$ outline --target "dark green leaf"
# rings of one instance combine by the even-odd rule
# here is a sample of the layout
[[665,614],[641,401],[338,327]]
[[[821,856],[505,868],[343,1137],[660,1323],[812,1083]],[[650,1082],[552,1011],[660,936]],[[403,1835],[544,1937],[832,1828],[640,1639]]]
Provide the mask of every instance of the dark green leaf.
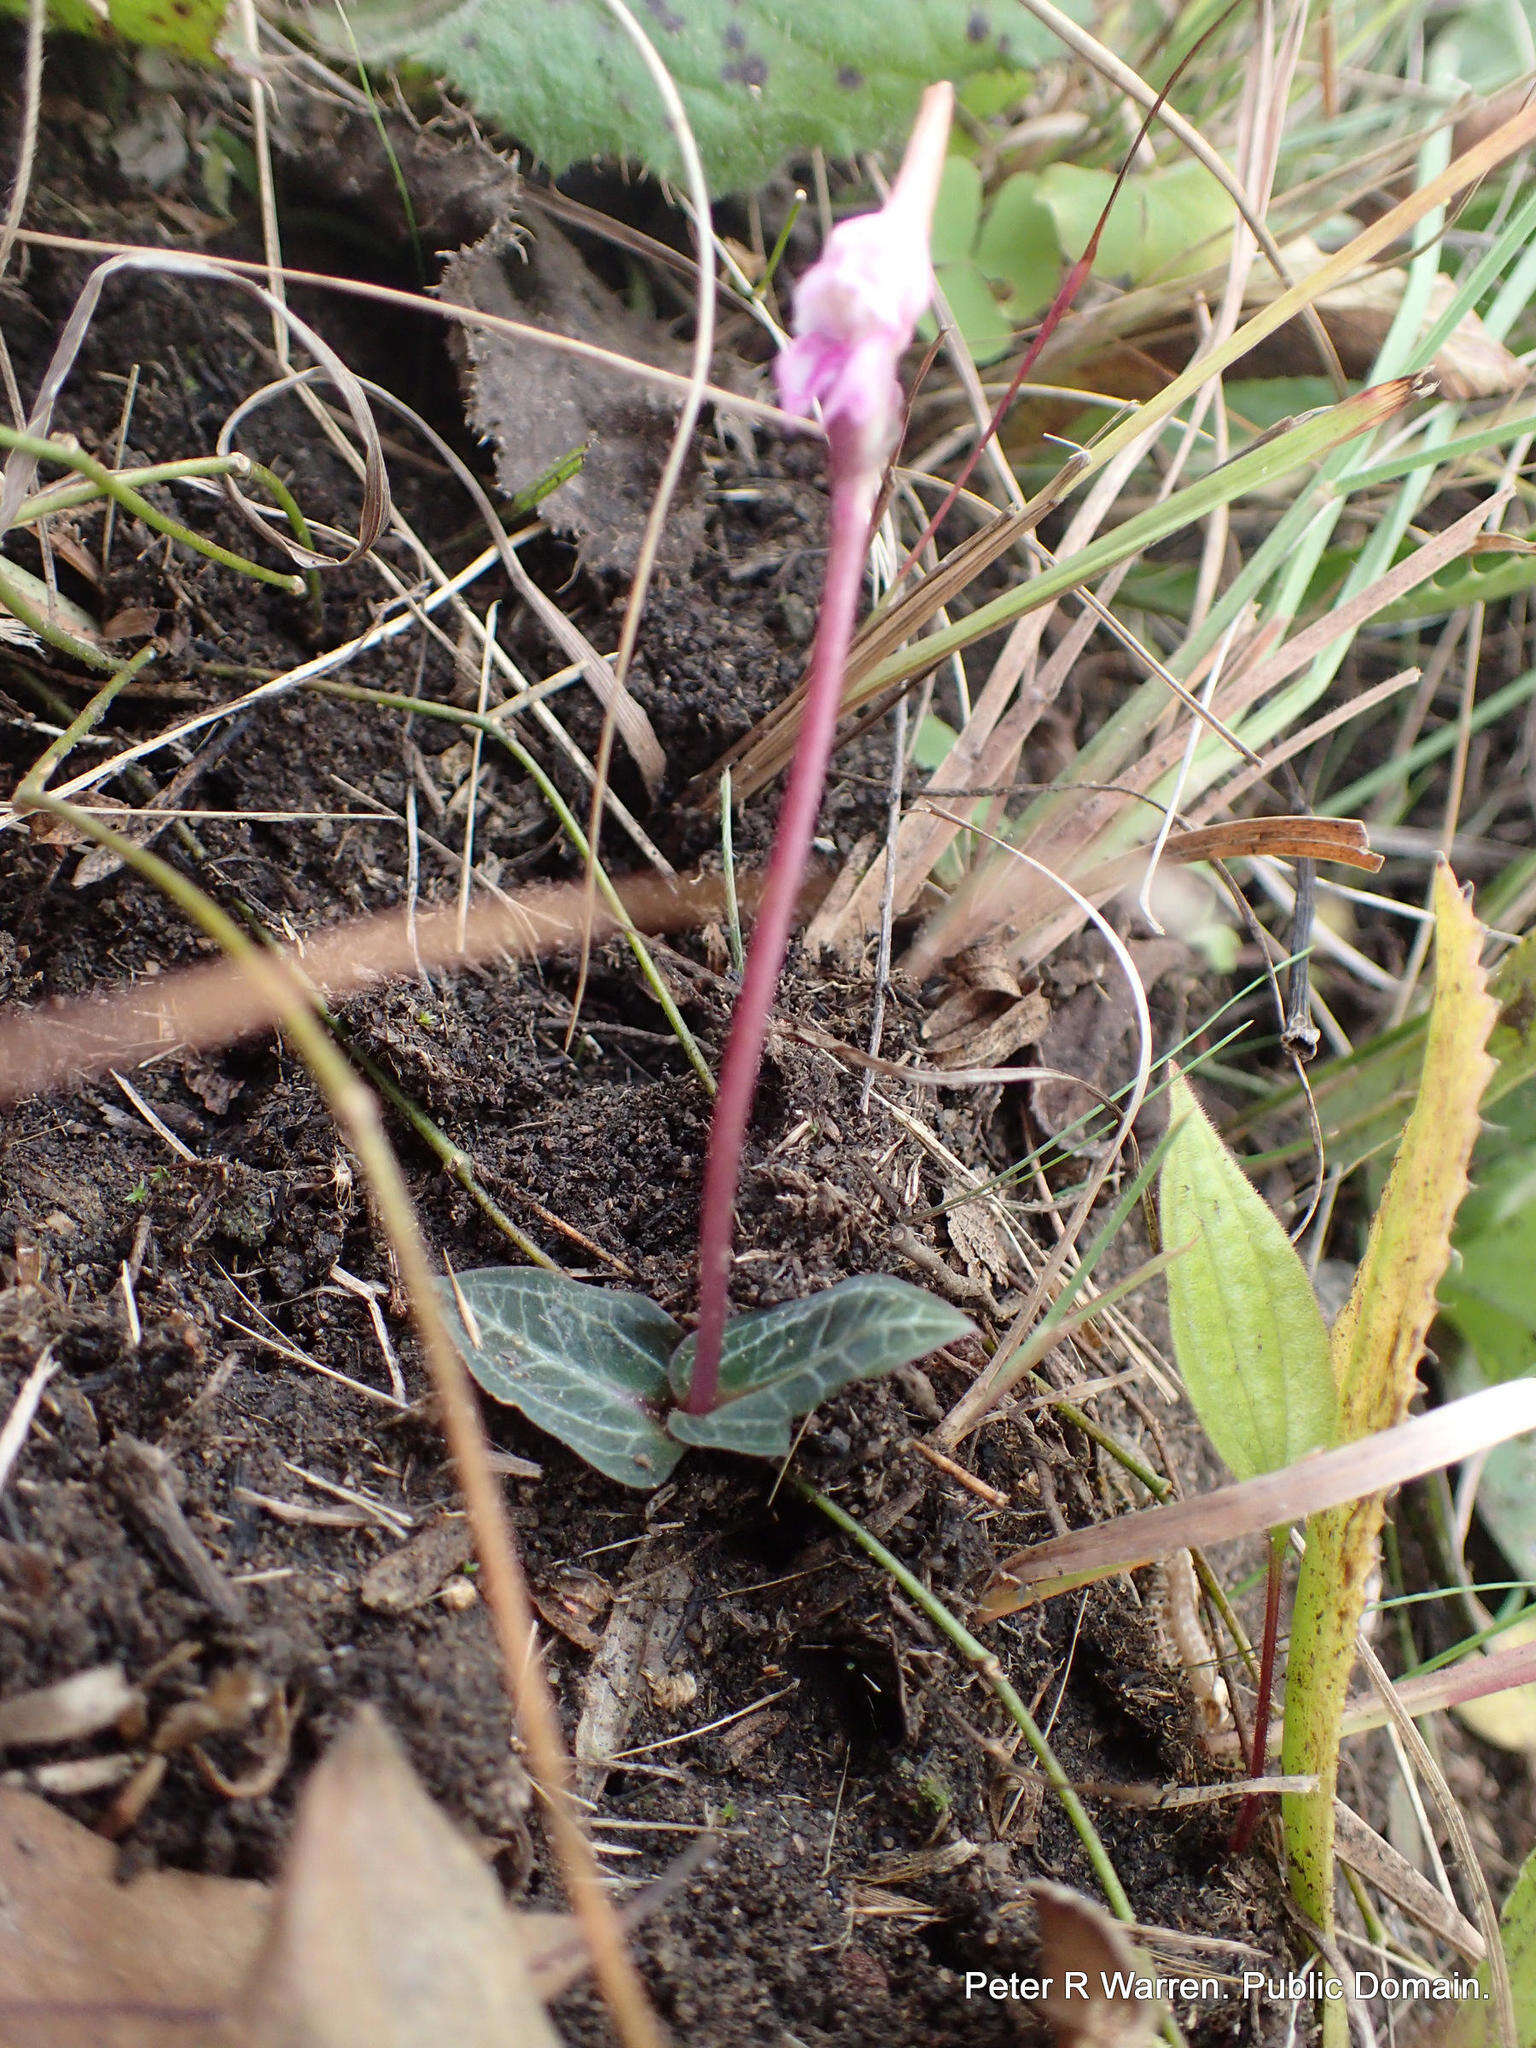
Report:
[[666,1364],[681,1334],[674,1320],[643,1295],[600,1288],[532,1268],[489,1268],[461,1274],[457,1283],[479,1330],[478,1346],[464,1327],[450,1282],[438,1282],[450,1326],[474,1378],[494,1399],[512,1405],[607,1476],[630,1486],[653,1489],[672,1472],[682,1447],[663,1432],[658,1412],[666,1397]]
[[[856,1277],[809,1298],[732,1319],[725,1332],[720,1381],[721,1404],[708,1416],[694,1417],[675,1409],[667,1427],[682,1442],[768,1457],[786,1455],[791,1445],[791,1424],[846,1384],[873,1378],[973,1333],[973,1326],[958,1310],[914,1286],[886,1275]],[[673,1392],[683,1400],[691,1376],[694,1345],[691,1336],[677,1351],[668,1370]]]

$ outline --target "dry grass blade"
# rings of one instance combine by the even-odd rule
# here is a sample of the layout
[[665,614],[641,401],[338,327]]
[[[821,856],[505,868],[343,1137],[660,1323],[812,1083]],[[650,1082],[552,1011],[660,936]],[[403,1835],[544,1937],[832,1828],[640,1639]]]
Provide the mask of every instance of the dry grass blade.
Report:
[[[1256,215],[1248,197],[1227,166],[1194,126],[1110,50],[1047,0],[1024,0],[1024,4],[1069,48],[1075,51],[1146,112],[1155,114],[1222,186],[1279,279],[1288,282],[1288,271],[1281,252],[1263,219]],[[1331,341],[1310,305],[1297,308],[1306,314],[1324,366],[1341,396],[1347,385]]]
[[[1127,985],[1137,1030],[1138,1052],[1134,1080],[1126,1091],[1118,1125],[1089,1173],[1069,1219],[1036,1278],[1028,1298],[1001,1341],[989,1365],[945,1417],[938,1432],[941,1443],[952,1450],[1011,1385],[1019,1370],[1017,1359],[1044,1302],[1075,1248],[1079,1235],[1134,1126],[1149,1083],[1152,1059],[1152,1028],[1146,991],[1125,943],[1106,918],[1073,885],[1017,849],[1007,847],[1006,851],[1069,898],[1075,911],[1092,923],[1108,946]],[[982,836],[1001,846],[995,835],[983,831]]]
[[1316,1454],[1274,1472],[1177,1503],[1153,1507],[1023,1550],[1002,1561],[982,1598],[980,1616],[989,1620],[1117,1572],[1136,1569],[1180,1548],[1206,1548],[1293,1522],[1464,1460],[1536,1427],[1536,1382],[1515,1381],[1484,1390],[1350,1444]]
[[1472,1892],[1486,1954],[1489,1984],[1495,2009],[1493,2016],[1504,2048],[1517,2048],[1520,2036],[1508,1961],[1501,1936],[1498,1912],[1465,1819],[1437,1761],[1397,1694],[1392,1679],[1363,1633],[1357,1640],[1357,1653],[1390,1718],[1396,1736],[1429,1793],[1452,1842],[1461,1871]]
[[674,82],[642,27],[622,0],[602,1],[634,46],[662,100],[666,119],[684,163],[698,254],[695,327],[688,386],[642,536],[639,555],[625,607],[613,670],[614,690],[607,702],[596,760],[587,836],[586,925],[567,1047],[576,1032],[589,965],[591,920],[596,908],[598,858],[614,731],[628,705],[627,679],[666,521],[702,409],[715,336],[717,283],[712,251],[709,194],[703,164],[684,105]]
[[1331,647],[1348,638],[1380,612],[1471,551],[1483,529],[1509,501],[1512,491],[1504,488],[1425,541],[1398,564],[1290,640],[1283,648],[1254,665],[1244,680],[1255,698],[1268,695],[1276,686]]
[[[265,955],[276,983],[261,992],[253,990],[249,975],[233,961],[218,961],[166,975],[119,992],[38,1010],[0,1013],[0,1101],[8,1101],[139,1061],[176,1044],[208,1049],[235,1042],[277,1024],[294,999],[308,1005],[314,992],[335,1000],[389,978],[495,958],[532,959],[581,942],[585,896],[581,884],[550,884],[502,901],[470,905],[461,930],[457,906],[416,913],[413,932],[409,909],[386,912],[312,934],[297,946]],[[657,932],[695,928],[721,916],[725,892],[718,876],[676,883],[641,876],[623,886],[620,897],[635,928]],[[595,929],[600,938],[627,929],[623,919],[599,909]],[[754,890],[749,877],[744,893],[749,904]]]
[[[861,680],[929,623],[990,566],[1033,529],[1050,508],[1044,492],[1027,510],[1003,513],[951,550],[940,563],[904,594],[873,612],[863,623],[853,642],[845,672],[845,701],[857,705]],[[729,767],[737,800],[745,800],[769,783],[786,765],[794,749],[804,702],[804,681],[694,782],[700,802],[717,801],[720,774]]]
[[[1163,847],[1163,858],[1180,865],[1239,858],[1270,857],[1327,861],[1371,874],[1380,871],[1384,858],[1370,849],[1365,827],[1355,821],[1282,817],[1231,820],[1168,835]],[[1102,864],[1081,878],[1080,885],[1088,899],[1098,902],[1141,878],[1148,857],[1142,849]]]
[[28,0],[20,144],[12,189],[0,235],[0,277],[7,271],[29,195],[35,159],[41,107],[46,0]]
[[1203,383],[1250,353],[1260,342],[1312,306],[1315,300],[1359,271],[1410,232],[1421,220],[1460,195],[1536,139],[1536,103],[1534,99],[1371,223],[1308,276],[1249,319],[1227,341],[1174,378],[1127,422],[1111,429],[1091,450],[1095,468],[1104,466],[1153,419],[1165,419],[1196,394]]
[[1489,1953],[1484,1937],[1430,1881],[1347,1806],[1335,1800],[1336,1853],[1343,1862],[1409,1913],[1411,1917],[1475,1965]]
[[[604,658],[574,622],[528,575],[486,491],[459,455],[416,409],[372,380],[357,378],[358,386],[370,398],[400,416],[424,439],[472,501],[514,589],[580,671],[627,746],[651,794],[655,795],[666,770],[666,758],[641,704],[624,691],[616,666]],[[227,423],[219,443],[221,452],[240,416],[284,391],[313,382],[318,374],[312,371],[277,381],[249,397]],[[487,634],[488,657],[495,637]]]

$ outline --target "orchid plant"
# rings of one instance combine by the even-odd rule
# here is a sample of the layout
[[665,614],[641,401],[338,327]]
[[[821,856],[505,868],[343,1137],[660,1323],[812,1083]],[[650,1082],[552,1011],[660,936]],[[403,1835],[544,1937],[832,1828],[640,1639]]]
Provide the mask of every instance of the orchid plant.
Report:
[[700,1240],[698,1344],[686,1406],[691,1415],[707,1414],[715,1404],[728,1303],[728,1282],[742,1154],[772,1006],[815,827],[841,705],[843,676],[864,574],[869,528],[886,462],[897,444],[904,410],[896,367],[933,292],[930,231],[952,114],[953,88],[941,83],[925,93],[898,179],[880,211],[846,220],[831,232],[822,258],[801,280],[794,306],[795,338],[777,360],[779,389],[787,410],[805,416],[818,406],[827,438],[830,491],[829,549],[822,601],[807,679],[804,713],[720,1078],[706,1161]]
[[794,296],[794,337],[775,364],[780,395],[788,412],[822,420],[830,484],[829,545],[821,608],[806,683],[804,713],[723,1061],[705,1165],[699,1247],[699,1314],[691,1338],[650,1300],[535,1270],[494,1267],[443,1283],[468,1364],[481,1386],[560,1438],[606,1475],[643,1488],[661,1484],[689,1444],[768,1456],[788,1454],[791,1422],[842,1386],[894,1369],[973,1332],[953,1307],[889,1275],[860,1275],[810,1299],[730,1318],[729,1279],[742,1157],[770,1019],[826,780],[874,515],[886,463],[897,446],[904,412],[898,364],[933,293],[930,227],[947,145],[954,91],[942,83],[925,92],[899,175],[883,207],[838,224]]

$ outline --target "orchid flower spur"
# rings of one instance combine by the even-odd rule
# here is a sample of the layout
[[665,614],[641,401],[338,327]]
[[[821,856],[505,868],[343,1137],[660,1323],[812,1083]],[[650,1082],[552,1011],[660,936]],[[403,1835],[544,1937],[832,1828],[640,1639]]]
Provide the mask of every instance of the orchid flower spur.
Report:
[[925,92],[898,178],[882,209],[840,223],[795,292],[794,337],[775,365],[785,409],[809,417],[818,407],[828,443],[830,491],[829,550],[820,613],[808,671],[802,723],[720,1075],[705,1167],[700,1236],[699,1320],[687,1411],[702,1416],[716,1407],[741,1159],[772,1006],[818,813],[841,705],[843,676],[863,579],[869,528],[885,463],[898,442],[903,406],[897,366],[933,290],[929,232],[952,114],[953,88],[945,82]]

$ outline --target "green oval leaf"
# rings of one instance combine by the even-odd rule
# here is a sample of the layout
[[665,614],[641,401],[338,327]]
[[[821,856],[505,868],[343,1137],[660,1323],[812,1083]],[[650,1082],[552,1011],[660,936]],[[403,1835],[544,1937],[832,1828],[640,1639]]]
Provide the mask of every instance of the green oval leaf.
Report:
[[968,159],[952,154],[946,161],[941,175],[930,228],[930,248],[935,266],[969,258],[975,245],[982,202],[982,180],[977,166]]
[[1087,248],[1104,207],[1109,204],[1094,266],[1096,276],[1138,282],[1170,280],[1217,264],[1235,215],[1230,199],[1201,164],[1187,158],[1127,179],[1116,194],[1113,170],[1060,162],[1049,165],[1035,180],[1036,198],[1051,213],[1063,253],[1074,261]]
[[666,1396],[666,1365],[681,1333],[673,1319],[643,1295],[592,1286],[534,1268],[489,1268],[458,1275],[458,1287],[478,1329],[478,1345],[466,1328],[450,1281],[437,1282],[451,1331],[475,1380],[492,1398],[515,1407],[605,1475],[631,1487],[655,1488],[671,1474],[683,1448],[662,1429],[658,1411]]
[[[977,366],[986,366],[1007,353],[1022,322],[1014,318],[1010,307],[998,299],[977,264],[968,258],[936,266],[936,275],[954,319]],[[926,340],[938,330],[933,316],[924,316],[919,329]]]
[[1170,1320],[1177,1362],[1196,1413],[1218,1453],[1240,1481],[1280,1467],[1337,1440],[1337,1403],[1327,1332],[1304,1266],[1280,1224],[1229,1153],[1181,1076],[1172,1080],[1170,1114],[1176,1126],[1161,1172],[1160,1215],[1165,1251],[1175,1254],[1168,1278]]
[[1058,286],[1063,268],[1062,253],[1052,214],[1039,198],[1035,173],[1021,172],[1007,179],[994,196],[975,243],[976,262],[986,276],[1007,284],[1022,319],[1050,303]]
[[[667,1428],[680,1442],[766,1457],[786,1455],[791,1446],[791,1424],[845,1385],[878,1376],[974,1332],[974,1326],[957,1309],[918,1288],[888,1275],[859,1276],[805,1299],[731,1319],[725,1330],[720,1377],[720,1405],[707,1416],[691,1416],[678,1409],[668,1417]],[[692,1372],[694,1341],[691,1336],[676,1350],[668,1371],[677,1399],[684,1400]]]

